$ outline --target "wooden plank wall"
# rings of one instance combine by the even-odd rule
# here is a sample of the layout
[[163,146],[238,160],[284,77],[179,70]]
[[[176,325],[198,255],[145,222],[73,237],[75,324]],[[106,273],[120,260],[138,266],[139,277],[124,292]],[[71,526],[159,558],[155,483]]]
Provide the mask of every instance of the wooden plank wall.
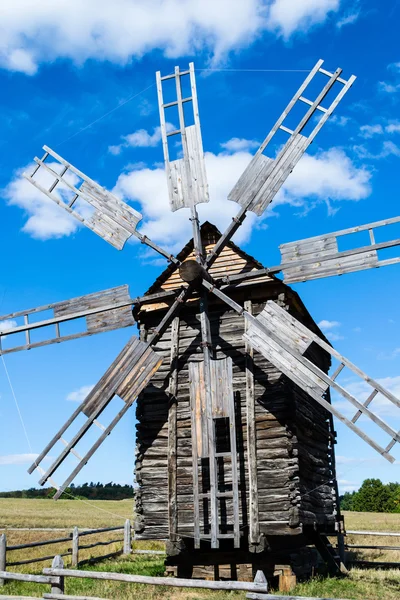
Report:
[[[268,535],[300,533],[299,523],[330,524],[334,519],[334,502],[331,485],[323,483],[330,478],[329,424],[324,410],[285,377],[259,353],[254,353],[254,377],[256,448],[259,524],[260,532]],[[171,328],[169,328],[155,349],[165,360],[137,402],[137,450],[136,475],[140,488],[137,498],[136,532],[139,539],[168,539],[168,392],[171,349]],[[178,535],[193,537],[193,495],[191,425],[189,390],[188,361],[202,360],[200,344],[200,321],[193,308],[185,307],[180,316],[177,403],[177,477]],[[239,459],[239,489],[240,527],[249,525],[249,509],[246,386],[246,347],[242,335],[244,331],[244,319],[221,305],[211,305],[210,316],[212,335],[218,358],[231,356],[233,364],[233,383],[236,405],[237,442]],[[140,317],[148,331],[160,321],[156,313],[143,313]],[[319,366],[327,365],[326,353],[311,346],[308,351]],[[253,313],[258,315],[265,303],[253,303]],[[299,318],[296,310],[292,313]]]

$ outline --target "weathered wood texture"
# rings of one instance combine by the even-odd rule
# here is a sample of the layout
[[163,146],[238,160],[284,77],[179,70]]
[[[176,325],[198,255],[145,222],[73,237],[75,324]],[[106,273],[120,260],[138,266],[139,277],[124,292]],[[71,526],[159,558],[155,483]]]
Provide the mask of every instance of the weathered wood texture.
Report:
[[[317,525],[334,533],[336,503],[331,465],[331,444],[332,438],[327,411],[319,406],[259,353],[255,353],[252,366],[254,381],[254,404],[256,442],[259,530],[266,535],[299,534],[304,524]],[[168,393],[172,328],[169,328],[157,344],[156,351],[163,359],[163,363],[139,398],[137,406],[137,449],[136,472],[139,489],[136,500],[137,519],[135,524],[137,537],[147,539],[168,538],[168,498],[167,491],[168,471]],[[189,365],[202,360],[200,321],[195,306],[186,306],[180,315],[177,404],[177,535],[193,538],[194,524],[192,442],[189,383]],[[241,530],[245,536],[249,525],[248,440],[246,393],[246,365],[249,361],[243,336],[245,328],[244,318],[217,302],[210,304],[210,320],[212,339],[216,360],[228,357],[232,360],[238,458],[239,514]],[[264,308],[266,300],[273,298],[310,327],[316,329],[297,296],[281,283],[269,281],[252,289],[254,315],[258,315]],[[138,317],[141,327],[150,333],[159,321],[160,311],[142,311]],[[309,358],[327,373],[330,363],[329,354],[314,346],[308,350]],[[233,525],[231,499],[226,499],[226,531],[231,531]],[[224,485],[232,482],[231,465],[225,464]],[[206,501],[200,508],[199,520],[208,519],[208,507]]]
[[[188,71],[181,72],[177,66],[174,75],[176,91],[174,102],[163,103],[163,82],[171,77],[162,77],[159,71],[156,75],[161,131],[171,211],[209,201],[209,196],[201,134],[194,67],[193,63],[190,63]],[[183,157],[171,161],[168,143],[169,136],[179,136],[178,140],[182,146]],[[173,132],[167,129],[168,114],[168,109],[173,107],[177,108],[179,119],[179,128]],[[191,94],[186,97],[182,97],[182,81],[185,77],[190,79]],[[187,125],[188,116],[188,109],[193,115],[188,119],[194,121],[194,125]],[[177,138],[173,137],[173,143]]]
[[[10,314],[0,317],[0,354],[5,354],[74,339],[129,326],[135,323],[132,313],[133,300],[130,298],[128,285],[117,287],[64,301]],[[79,333],[72,333],[62,330],[64,323],[84,319],[83,325]],[[45,326],[48,339],[36,342],[31,336],[34,331]],[[15,325],[2,329],[9,321],[17,323]],[[26,337],[21,345],[21,333]],[[53,316],[49,318],[48,311],[52,311]],[[35,321],[29,322],[31,316],[35,317]],[[23,318],[23,323],[19,324]]]
[[[244,209],[249,210],[261,215],[272,201],[275,196],[312,141],[334,110],[356,78],[352,76],[346,81],[340,77],[342,69],[337,69],[333,74],[321,69],[323,61],[319,60],[309,74],[288,105],[266,138],[230,193],[228,198],[239,203]],[[330,78],[314,101],[308,99],[302,96],[319,71]],[[279,130],[283,131],[290,136],[286,143],[275,157],[266,157],[264,152],[269,144],[274,141],[274,137]],[[297,103],[306,104],[309,108],[293,129],[284,125],[285,120]],[[326,109],[321,104],[332,89],[336,91],[336,97]],[[318,110],[323,113],[309,133],[305,130],[307,125],[316,114]]]
[[[127,240],[135,233],[138,223],[142,218],[141,214],[84,174],[48,147],[44,146],[45,153],[42,159],[34,158],[37,165],[32,174],[23,176],[38,189],[79,221],[116,248],[121,250]],[[46,187],[43,183],[43,177],[46,183],[51,187]],[[40,171],[41,178],[35,176]]]
[[[381,227],[387,228],[400,222],[400,217],[396,217],[384,220],[331,233],[280,245],[283,269],[286,283],[315,279],[389,265],[400,262],[400,257],[391,258],[380,260],[378,254],[379,250],[400,245],[400,239],[393,239],[384,242],[376,243],[374,230]],[[339,239],[345,236],[353,236],[365,231],[363,243],[358,239],[352,241],[358,246],[348,250],[339,250]]]

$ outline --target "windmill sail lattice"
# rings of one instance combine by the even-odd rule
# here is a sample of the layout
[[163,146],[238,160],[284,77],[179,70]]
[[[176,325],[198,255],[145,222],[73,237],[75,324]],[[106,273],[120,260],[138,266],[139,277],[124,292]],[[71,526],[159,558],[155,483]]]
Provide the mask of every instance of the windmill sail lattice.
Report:
[[[117,287],[64,301],[13,313],[0,317],[0,355],[66,341],[134,325],[135,321],[132,314],[132,303],[127,284]],[[68,323],[79,319],[84,320],[83,332],[75,333],[63,333],[62,328],[64,323]],[[33,332],[44,327],[48,336],[46,340],[35,341],[32,337]],[[1,330],[1,323],[13,322],[23,318],[23,324]],[[22,345],[19,335],[24,334],[26,339]],[[7,347],[2,347],[2,339],[7,340]],[[41,313],[45,313],[47,318],[41,319]],[[48,311],[52,311],[52,317],[48,318]],[[30,322],[30,317],[35,317],[35,321]]]
[[[209,201],[209,197],[200,125],[196,86],[193,63],[189,63],[189,70],[181,71],[176,66],[174,75],[167,75],[162,77],[160,71],[156,74],[160,117],[161,131],[171,210],[175,211],[181,208],[190,206]],[[179,128],[171,131],[167,131],[165,110],[174,107],[178,108]],[[168,141],[172,136],[181,142],[182,146],[183,157],[170,162],[170,155]],[[163,96],[163,84],[173,79],[175,81],[176,99],[171,102],[164,103]],[[185,76],[190,78],[191,95],[187,97],[182,97],[182,80]],[[194,124],[186,125],[185,108],[192,111]]]
[[[41,160],[35,156],[37,166],[30,175],[24,174],[25,178],[57,204],[94,232],[116,248],[121,250],[126,242],[135,232],[142,215],[119,199],[113,194],[88,177],[48,147],[44,146],[45,153]],[[45,188],[38,179],[40,169],[44,170],[52,179],[49,187]],[[59,189],[57,185],[70,191],[65,202],[63,196],[57,193]],[[56,163],[49,166],[48,161],[50,156]],[[78,208],[79,201],[83,201],[83,205]]]
[[[39,482],[41,486],[46,483],[69,455],[73,454],[79,461],[77,466],[62,485],[58,489],[54,499],[58,499],[78,473],[124,415],[161,364],[162,359],[146,344],[133,337],[118,356],[84,401],[49,443],[30,468],[30,473],[36,469],[59,440],[65,445],[64,449],[43,475]],[[125,404],[106,428],[100,424],[97,419],[116,395],[124,400]],[[102,433],[93,446],[81,457],[74,448],[94,424],[101,429]],[[83,414],[88,418],[69,443],[64,439],[63,435],[75,422],[78,417]]]
[[[400,245],[400,239],[394,239],[384,242],[376,243],[374,229],[385,227],[385,231],[389,226],[400,222],[400,217],[393,218],[331,233],[285,244],[280,246],[285,283],[292,283],[348,273],[400,263],[400,257],[396,257],[379,260],[378,251]],[[338,238],[345,236],[350,236],[362,232],[369,233],[369,244],[344,251],[338,251]]]
[[[203,285],[237,312],[245,317],[248,323],[248,328],[243,338],[254,348],[315,400],[345,424],[390,462],[396,460],[389,452],[396,442],[400,442],[400,433],[396,431],[368,408],[375,397],[379,394],[400,409],[400,400],[316,335],[296,319],[272,301],[267,302],[262,312],[256,318],[223,292],[204,280]],[[334,374],[330,376],[325,373],[304,355],[312,343],[317,344],[340,362]],[[358,400],[335,380],[346,367],[353,375],[359,378],[371,392],[364,404]],[[362,415],[366,416],[391,438],[386,447],[382,447],[357,427],[355,423]],[[329,388],[340,394],[358,410],[350,421],[323,397]]]
[[[347,81],[340,77],[342,69],[337,69],[334,74],[322,69],[323,60],[319,60],[292,99],[268,135],[228,196],[229,200],[236,201],[245,208],[261,216],[269,205],[293,169],[350,87],[356,79],[353,75]],[[285,132],[290,137],[275,159],[267,157],[264,153],[268,146],[273,140],[278,130]],[[302,96],[319,72],[328,77],[328,81],[314,101]],[[310,107],[306,113],[295,128],[288,128],[284,123],[298,102],[305,104]],[[325,108],[322,103],[335,84],[339,84],[341,89],[329,106]],[[322,112],[322,116],[310,133],[306,135],[303,132],[308,123],[318,112]]]

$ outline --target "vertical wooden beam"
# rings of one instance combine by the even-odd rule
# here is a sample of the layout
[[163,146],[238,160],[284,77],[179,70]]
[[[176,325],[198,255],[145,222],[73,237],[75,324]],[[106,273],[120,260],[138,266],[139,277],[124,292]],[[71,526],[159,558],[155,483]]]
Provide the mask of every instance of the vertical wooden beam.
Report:
[[[6,534],[1,534],[0,537],[0,571],[5,571],[6,569],[6,545],[7,543],[6,538]],[[5,580],[0,578],[0,586],[4,586],[5,582]]]
[[[246,356],[246,416],[247,438],[248,471],[249,481],[249,545],[259,544],[260,538],[260,532],[258,506],[258,491],[257,468],[257,444],[255,420],[255,396],[254,385],[253,358],[254,352],[252,347],[247,342],[245,346]],[[247,312],[252,315],[253,313],[251,300],[244,302],[244,307]],[[245,318],[245,332],[248,328],[248,322]]]
[[71,563],[73,567],[77,567],[79,562],[79,531],[78,527],[74,527],[73,529],[72,538],[72,556]]
[[168,511],[169,533],[169,539],[172,543],[177,541],[177,529],[178,525],[177,512],[177,402],[178,380],[179,335],[179,331],[180,321],[179,317],[175,317],[172,322],[171,333],[170,375],[168,394],[169,392],[168,429]]
[[[51,588],[51,594],[64,594],[64,578],[65,577],[61,576],[57,578],[59,582],[55,583],[52,583]],[[55,569],[63,569],[64,567],[64,562],[61,556],[60,555],[56,555],[53,560],[52,563],[52,568]]]
[[124,538],[123,555],[127,555],[131,554],[132,550],[131,545],[131,523],[129,519],[126,519],[124,526]]

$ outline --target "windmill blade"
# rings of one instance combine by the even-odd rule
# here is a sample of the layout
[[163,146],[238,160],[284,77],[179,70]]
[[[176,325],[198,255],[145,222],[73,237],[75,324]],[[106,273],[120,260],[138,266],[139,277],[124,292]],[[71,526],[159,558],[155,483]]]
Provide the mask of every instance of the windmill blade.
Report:
[[[324,61],[319,60],[292,99],[268,135],[228,196],[228,199],[237,202],[243,207],[254,212],[260,216],[271,202],[297,163],[355,80],[355,75],[346,80],[340,77],[342,69],[337,69],[333,74],[321,68]],[[275,159],[265,156],[264,152],[279,129],[289,135],[288,140]],[[318,73],[326,75],[329,80],[313,102],[302,95]],[[283,124],[298,101],[311,107],[293,130]],[[321,105],[323,101],[335,84],[340,84],[340,90],[327,109]],[[315,115],[317,111],[322,112],[322,116],[308,136],[302,133],[308,123]]]
[[[130,298],[128,285],[117,287],[75,298],[69,300],[9,314],[0,317],[0,355],[75,339],[130,326],[136,324],[131,311],[135,301]],[[77,333],[63,333],[60,329],[61,324],[81,319],[84,330]],[[49,338],[44,340],[36,341],[32,338],[32,332],[44,328]],[[21,336],[16,334],[25,334],[25,340],[21,345]],[[40,313],[46,313],[46,318],[40,318]],[[2,341],[6,341],[7,347],[2,347]],[[48,311],[52,311],[52,317],[48,318]],[[19,320],[23,320],[23,324],[18,325]]]
[[[156,73],[159,109],[160,113],[161,132],[168,187],[170,206],[173,212],[184,207],[190,207],[196,204],[209,201],[208,185],[206,174],[200,124],[194,68],[194,63],[189,63],[189,70],[181,71],[176,66],[174,75],[161,76],[160,72]],[[173,79],[175,80],[176,92],[176,100],[164,104],[163,95],[163,86],[165,82]],[[172,131],[167,131],[166,109],[177,107],[179,120],[179,128]],[[168,142],[172,137],[182,144],[183,158],[170,161]],[[189,76],[190,80],[191,95],[187,97],[182,97],[182,78]],[[184,106],[193,112],[193,125],[186,125]]]
[[[84,174],[48,147],[43,145],[45,153],[42,159],[35,157],[36,167],[30,175],[24,173],[24,177],[43,193],[86,226],[120,251],[126,242],[135,232],[142,215]],[[40,180],[46,175],[50,185],[46,189]],[[49,156],[54,162],[49,165]]]
[[[174,263],[179,264],[178,260],[169,252],[160,247],[143,234],[137,231],[137,225],[143,217],[140,213],[80,171],[48,147],[43,145],[45,153],[42,159],[35,157],[36,166],[31,174],[24,173],[24,177],[38,189],[79,221],[120,251],[132,234],[145,244]],[[54,161],[49,163],[49,156]],[[48,186],[44,188],[44,180]]]
[[[188,286],[182,290],[146,343],[139,341],[134,335],[84,401],[74,412],[68,420],[52,439],[28,470],[31,475],[36,468],[43,475],[39,482],[42,486],[46,481],[50,481],[57,489],[54,499],[58,499],[127,411],[161,365],[163,359],[153,351],[151,346],[155,345],[193,291],[192,287]],[[70,454],[74,455],[80,462],[61,486],[56,485],[51,478],[53,474]],[[126,403],[107,427],[103,426],[97,419],[116,395]],[[94,424],[103,432],[82,458],[74,448]],[[59,440],[66,447],[45,473],[40,464]],[[83,415],[87,417],[85,423],[73,437],[71,442],[67,442],[63,436],[76,419]]]
[[[400,245],[400,239],[393,239],[386,242],[376,243],[374,229],[381,227],[386,227],[400,222],[400,217],[393,218],[339,231],[329,234],[314,237],[281,245],[280,248],[282,260],[281,270],[283,270],[285,283],[304,281],[337,275],[390,265],[400,262],[400,257],[379,260],[378,251]],[[353,235],[364,231],[369,233],[369,244],[344,251],[339,251],[338,238]]]
[[[37,467],[42,473],[42,477],[39,482],[41,486],[46,483],[69,455],[73,454],[79,461],[77,466],[63,484],[59,487],[54,497],[58,499],[66,488],[80,471],[123,416],[160,366],[163,360],[146,344],[133,337],[125,347],[84,401],[45,448],[28,470],[31,474]],[[74,448],[93,425],[97,425],[103,432],[87,453],[82,458]],[[106,428],[100,424],[97,419],[117,394],[126,403]],[[41,469],[40,464],[59,440],[66,446],[46,472]],[[86,421],[69,443],[64,439],[63,435],[81,414],[87,417]]]
[[[309,74],[286,108],[229,194],[228,199],[238,203],[243,206],[207,257],[207,268],[211,266],[246,218],[246,211],[250,210],[261,216],[274,198],[306,150],[356,79],[353,75],[347,80],[340,77],[342,70],[338,68],[334,74],[322,68],[323,61],[319,60]],[[319,73],[330,78],[314,102],[302,95],[314,78]],[[289,138],[274,160],[263,153],[278,131],[282,131],[289,135]],[[303,103],[310,107],[295,129],[288,128],[283,124],[297,103]],[[320,104],[336,84],[342,87],[327,109]],[[308,136],[302,133],[309,122],[318,112],[322,112],[322,116]]]
[[[400,400],[331,347],[328,343],[324,341],[272,301],[267,302],[262,312],[256,317],[247,312],[238,304],[207,281],[203,280],[203,285],[245,318],[248,322],[248,328],[243,337],[248,343],[320,404],[345,424],[385,458],[392,463],[396,459],[389,453],[396,442],[400,442],[400,435],[368,407],[378,394],[400,409]],[[326,374],[308,359],[304,355],[312,343],[316,343],[333,357],[339,361],[339,366],[331,377]],[[335,380],[345,367],[354,375],[371,391],[367,399],[363,404]],[[361,415],[366,416],[390,437],[390,441],[384,449],[355,424]],[[324,396],[328,388],[335,390],[353,405],[357,410],[352,419],[348,419],[333,405],[326,401]]]

